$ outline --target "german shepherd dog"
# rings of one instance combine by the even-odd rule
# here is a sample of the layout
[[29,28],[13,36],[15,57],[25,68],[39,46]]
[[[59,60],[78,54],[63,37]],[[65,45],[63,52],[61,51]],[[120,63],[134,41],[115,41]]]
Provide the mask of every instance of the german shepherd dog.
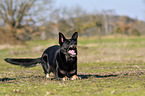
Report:
[[57,80],[61,80],[61,79],[65,81],[70,79],[72,80],[81,79],[81,78],[77,76],[77,44],[78,32],[76,32],[72,35],[71,39],[66,39],[64,35],[60,32],[59,33],[59,45],[55,45],[50,47],[45,50],[40,58],[32,59],[27,58],[23,59],[6,58],[5,61],[12,64],[17,65],[23,66],[25,67],[29,67],[36,66],[38,63],[42,65],[44,72],[46,76],[46,78],[50,78],[50,73],[52,72],[55,76]]

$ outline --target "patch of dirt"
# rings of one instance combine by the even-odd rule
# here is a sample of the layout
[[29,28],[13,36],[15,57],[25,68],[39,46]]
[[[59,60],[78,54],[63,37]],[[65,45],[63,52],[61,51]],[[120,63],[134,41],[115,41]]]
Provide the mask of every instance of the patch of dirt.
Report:
[[25,44],[22,40],[18,39],[13,33],[9,32],[8,32],[5,30],[0,30],[0,45],[4,44],[17,45],[21,45]]

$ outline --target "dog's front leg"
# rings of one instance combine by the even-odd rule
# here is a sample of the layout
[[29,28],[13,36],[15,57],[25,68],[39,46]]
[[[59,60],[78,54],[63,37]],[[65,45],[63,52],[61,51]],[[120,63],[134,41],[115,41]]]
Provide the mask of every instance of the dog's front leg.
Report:
[[62,80],[64,81],[71,80],[66,76],[62,78],[59,77],[59,71],[56,67],[56,75],[55,75],[57,80]]
[[[55,76],[57,80],[60,80],[63,79],[58,76],[58,66],[56,67]],[[58,65],[58,64],[57,63],[57,65]]]

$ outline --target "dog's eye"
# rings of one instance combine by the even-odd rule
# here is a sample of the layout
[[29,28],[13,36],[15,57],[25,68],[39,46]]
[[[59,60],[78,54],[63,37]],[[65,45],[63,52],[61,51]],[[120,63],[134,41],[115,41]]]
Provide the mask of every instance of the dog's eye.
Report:
[[73,50],[76,50],[76,46],[73,46]]

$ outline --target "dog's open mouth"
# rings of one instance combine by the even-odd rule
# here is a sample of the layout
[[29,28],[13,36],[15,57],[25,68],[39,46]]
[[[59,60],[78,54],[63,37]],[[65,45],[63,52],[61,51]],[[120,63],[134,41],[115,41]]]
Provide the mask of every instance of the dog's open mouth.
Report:
[[75,57],[77,54],[76,55],[76,50],[75,49],[77,48],[69,48],[68,53],[71,57]]

